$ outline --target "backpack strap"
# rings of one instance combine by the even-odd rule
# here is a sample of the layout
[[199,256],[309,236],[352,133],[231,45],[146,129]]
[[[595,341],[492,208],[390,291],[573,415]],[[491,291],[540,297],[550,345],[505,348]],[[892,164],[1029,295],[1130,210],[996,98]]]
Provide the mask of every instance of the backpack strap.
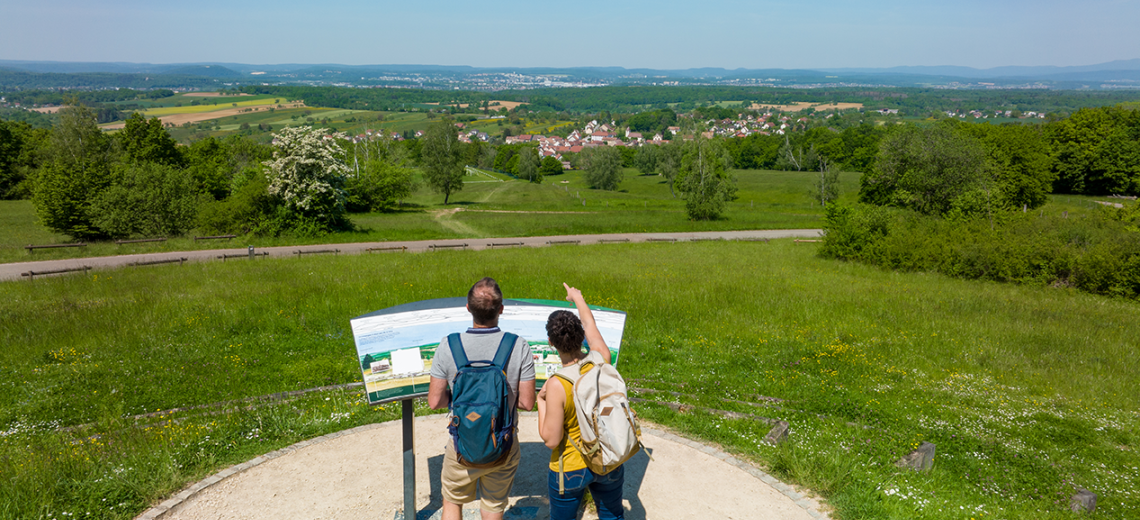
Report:
[[459,333],[453,333],[448,335],[448,342],[453,359],[457,368],[465,366],[469,363],[461,341]]
[[506,365],[510,358],[518,338],[516,334],[505,332],[501,340],[492,363],[499,368],[505,370]]

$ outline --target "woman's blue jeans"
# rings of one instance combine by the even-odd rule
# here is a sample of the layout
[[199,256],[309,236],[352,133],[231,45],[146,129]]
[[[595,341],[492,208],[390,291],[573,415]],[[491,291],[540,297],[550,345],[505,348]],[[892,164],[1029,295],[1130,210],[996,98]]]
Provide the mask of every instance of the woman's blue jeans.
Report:
[[550,520],[572,520],[576,518],[577,512],[586,490],[589,489],[596,503],[599,520],[620,520],[624,518],[624,511],[622,502],[624,479],[624,466],[604,475],[596,475],[587,469],[564,472],[564,493],[559,494],[559,472],[551,470],[548,477],[550,504]]

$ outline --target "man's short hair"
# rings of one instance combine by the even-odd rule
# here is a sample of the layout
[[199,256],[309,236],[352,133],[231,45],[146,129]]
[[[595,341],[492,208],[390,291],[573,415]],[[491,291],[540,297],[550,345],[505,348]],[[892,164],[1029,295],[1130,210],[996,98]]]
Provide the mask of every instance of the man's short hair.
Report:
[[566,310],[556,310],[549,315],[546,327],[549,342],[558,351],[562,353],[581,353],[585,334],[583,326],[578,316]]
[[473,318],[474,322],[481,325],[496,322],[503,300],[502,293],[499,286],[495,280],[489,277],[485,277],[474,284],[469,291],[467,297],[467,307]]

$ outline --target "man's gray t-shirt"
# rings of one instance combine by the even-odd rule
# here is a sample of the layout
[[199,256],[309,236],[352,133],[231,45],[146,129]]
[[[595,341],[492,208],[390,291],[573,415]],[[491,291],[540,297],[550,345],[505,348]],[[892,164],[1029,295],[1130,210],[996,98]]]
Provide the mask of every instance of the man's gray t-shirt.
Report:
[[[492,328],[471,328],[459,335],[469,362],[494,360],[493,359],[504,334],[498,327]],[[506,374],[510,389],[510,400],[517,403],[518,388],[520,381],[535,380],[535,373],[533,353],[528,343],[519,336],[505,368]],[[450,390],[458,369],[452,355],[448,340],[444,337],[433,356],[430,377],[447,380]]]

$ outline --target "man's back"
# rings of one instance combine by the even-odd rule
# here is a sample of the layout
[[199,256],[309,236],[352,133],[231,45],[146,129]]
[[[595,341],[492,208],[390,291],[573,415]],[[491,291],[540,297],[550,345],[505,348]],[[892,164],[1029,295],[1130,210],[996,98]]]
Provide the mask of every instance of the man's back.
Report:
[[[518,399],[518,390],[520,382],[536,379],[532,351],[527,341],[519,337],[505,367],[506,374],[510,389],[510,401],[514,404]],[[504,334],[497,326],[493,328],[472,328],[460,335],[464,349],[469,361],[489,361],[493,359]],[[449,347],[447,338],[445,336],[438,347],[432,360],[431,377],[447,381],[449,390],[453,391],[452,385],[458,369]]]

